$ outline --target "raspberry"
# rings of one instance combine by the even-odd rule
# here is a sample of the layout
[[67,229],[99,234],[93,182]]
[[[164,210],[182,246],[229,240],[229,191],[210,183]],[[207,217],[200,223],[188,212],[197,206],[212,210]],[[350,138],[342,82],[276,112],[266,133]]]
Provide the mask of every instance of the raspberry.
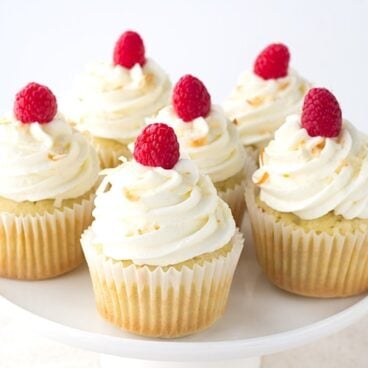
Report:
[[16,94],[14,105],[14,113],[16,118],[23,123],[30,123],[37,122],[42,124],[52,121],[56,114],[57,110],[57,103],[56,98],[49,88],[45,86],[32,82],[27,85]]
[[191,75],[185,75],[177,82],[174,88],[172,100],[173,106],[177,114],[183,121],[188,122],[199,117],[205,117],[209,114],[211,107],[211,97],[203,83],[198,79]]
[[306,129],[309,135],[313,137],[318,136],[326,137],[330,138],[337,137],[340,133],[342,125],[342,113],[338,102],[334,95],[328,90],[324,88],[312,88],[306,95],[304,101],[301,119],[301,126]]
[[114,50],[113,57],[113,61],[115,65],[119,65],[124,67],[130,69],[138,62],[142,67],[146,62],[145,55],[145,49],[143,41],[139,34],[133,31],[127,31],[122,34],[116,43]]
[[281,44],[272,44],[265,48],[258,56],[254,64],[254,73],[262,78],[266,80],[271,79],[275,79],[287,76],[288,72],[288,67],[290,58],[290,54],[288,49],[285,45]]
[[175,133],[173,129],[165,124],[161,123],[156,123],[146,126],[137,138],[135,142],[134,151],[133,155],[135,160],[145,166],[161,167],[165,169],[171,169],[175,166],[179,159],[179,144]]

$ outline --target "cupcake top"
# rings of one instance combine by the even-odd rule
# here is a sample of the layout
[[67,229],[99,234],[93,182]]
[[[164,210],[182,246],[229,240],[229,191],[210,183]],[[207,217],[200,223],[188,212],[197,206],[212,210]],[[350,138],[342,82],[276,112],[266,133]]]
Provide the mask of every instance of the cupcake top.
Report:
[[303,99],[310,86],[310,84],[289,67],[290,54],[286,46],[281,44],[271,44],[259,54],[254,65],[253,71],[246,71],[240,76],[235,89],[230,96],[224,103],[224,109],[229,118],[236,121],[240,137],[244,145],[258,145],[269,141],[272,137],[274,132],[285,120],[288,115],[300,112]]
[[34,83],[30,83],[17,94],[13,114],[0,119],[0,196],[18,202],[50,199],[61,200],[79,197],[89,191],[97,181],[99,168],[97,155],[82,135],[74,131],[57,112],[57,103],[55,97],[47,87]]
[[260,188],[260,199],[276,211],[293,213],[302,219],[315,219],[332,212],[336,215],[340,215],[347,219],[359,218],[368,219],[368,137],[362,133],[358,132],[348,121],[342,119],[341,111],[338,103],[334,96],[327,90],[323,88],[312,88],[305,98],[302,115],[295,115],[288,117],[285,123],[277,131],[274,138],[260,155],[260,168],[253,174],[253,180]]
[[182,154],[189,156],[199,166],[200,170],[203,174],[209,175],[213,182],[223,181],[240,172],[244,165],[245,157],[245,152],[239,139],[235,125],[228,120],[219,106],[211,105],[210,96],[201,81],[190,75],[186,75],[179,80],[174,89],[172,105],[161,110],[157,115],[156,119],[170,126],[174,129],[179,141]]
[[125,162],[118,168],[104,170],[106,175],[97,193],[94,214],[95,219],[91,228],[93,245],[101,246],[104,254],[116,260],[131,260],[136,264],[156,265],[163,266],[176,264],[219,249],[229,243],[235,232],[235,224],[228,206],[218,197],[215,189],[209,178],[200,174],[195,162],[185,159],[179,159],[179,146],[173,129],[164,124],[153,124],[146,127],[136,141],[133,161]]
[[65,113],[68,119],[78,130],[89,132],[92,136],[115,140],[125,144],[134,141],[144,125],[144,120],[147,116],[151,116],[167,104],[171,89],[171,85],[167,75],[152,59],[146,59],[143,41],[137,33],[129,31],[123,34],[116,43],[113,62],[97,62],[89,64],[84,73],[77,79],[74,89],[65,104]]

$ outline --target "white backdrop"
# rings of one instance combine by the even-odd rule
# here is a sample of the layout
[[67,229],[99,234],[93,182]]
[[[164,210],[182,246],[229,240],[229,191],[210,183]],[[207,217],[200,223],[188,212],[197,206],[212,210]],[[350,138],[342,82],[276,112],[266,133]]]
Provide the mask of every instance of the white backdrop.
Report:
[[328,87],[336,94],[342,105],[344,116],[362,129],[368,131],[367,105],[368,67],[368,0],[336,0],[280,1],[253,0],[249,1],[211,0],[204,1],[188,0],[184,1],[164,0],[106,0],[102,1],[0,0],[0,114],[12,109],[13,94],[31,80],[49,85],[58,96],[62,96],[85,63],[90,60],[111,58],[114,44],[119,35],[127,29],[137,30],[144,38],[148,55],[161,64],[170,74],[174,82],[181,74],[192,73],[201,78],[208,86],[215,101],[221,102],[231,89],[241,71],[252,66],[255,55],[270,42],[281,41],[288,45],[292,54],[292,66],[309,79],[319,85]]

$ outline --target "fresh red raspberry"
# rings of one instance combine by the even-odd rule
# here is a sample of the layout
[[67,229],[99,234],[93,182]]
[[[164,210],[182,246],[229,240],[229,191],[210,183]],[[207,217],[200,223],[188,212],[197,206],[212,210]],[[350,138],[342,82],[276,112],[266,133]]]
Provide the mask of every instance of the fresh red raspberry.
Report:
[[176,84],[173,91],[172,103],[177,115],[185,122],[189,122],[198,117],[205,117],[209,114],[211,107],[211,97],[203,83],[198,79],[191,75],[186,75],[179,79],[179,80]]
[[127,31],[122,34],[116,43],[114,50],[113,57],[113,61],[115,65],[119,65],[124,67],[130,69],[136,64],[138,63],[142,66],[146,63],[145,54],[145,49],[143,41],[140,35],[133,31]]
[[23,123],[30,123],[37,122],[42,124],[52,121],[56,114],[57,110],[57,103],[56,98],[49,88],[45,86],[32,82],[27,85],[16,94],[14,105],[14,113],[16,118]]
[[306,129],[309,135],[313,137],[318,136],[326,137],[330,138],[337,137],[340,133],[342,125],[342,113],[338,102],[334,95],[328,90],[324,88],[312,88],[306,95],[304,101],[301,119],[301,126]]
[[288,67],[290,58],[290,54],[288,48],[284,44],[278,43],[280,44],[272,44],[266,47],[258,56],[254,64],[254,73],[262,78],[266,80],[270,79],[274,79],[281,78],[287,76],[288,72]]
[[171,169],[175,166],[179,159],[179,145],[176,134],[172,128],[162,123],[156,123],[146,126],[137,138],[135,142],[133,155],[135,160],[145,166],[160,167],[167,169]]

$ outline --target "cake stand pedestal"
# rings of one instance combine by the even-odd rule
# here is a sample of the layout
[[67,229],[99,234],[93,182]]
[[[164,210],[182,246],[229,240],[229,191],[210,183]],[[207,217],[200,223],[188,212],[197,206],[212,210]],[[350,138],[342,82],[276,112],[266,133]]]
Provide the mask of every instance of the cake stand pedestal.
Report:
[[102,366],[106,368],[222,368],[230,364],[232,368],[259,368],[261,356],[297,347],[336,332],[355,322],[368,313],[368,297],[364,295],[341,299],[315,299],[293,295],[278,289],[269,283],[258,266],[252,252],[252,240],[250,236],[249,223],[245,217],[243,229],[246,234],[246,246],[238,266],[225,315],[214,326],[203,332],[182,338],[168,340],[139,337],[122,331],[102,319],[96,311],[93,293],[87,267],[83,266],[73,272],[55,279],[33,282],[0,279],[0,308],[2,303],[9,304],[25,326],[37,333],[63,343],[100,353]]

